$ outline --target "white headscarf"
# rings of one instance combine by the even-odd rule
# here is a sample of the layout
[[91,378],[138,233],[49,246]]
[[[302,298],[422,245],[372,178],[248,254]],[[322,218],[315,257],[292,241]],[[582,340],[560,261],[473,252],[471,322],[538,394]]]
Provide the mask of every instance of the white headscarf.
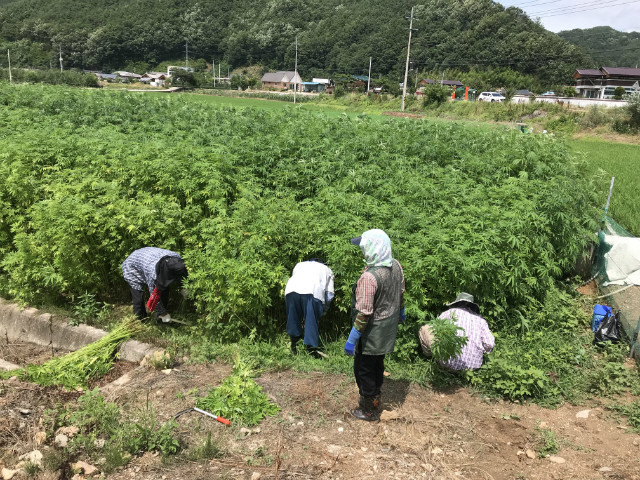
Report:
[[363,233],[361,237],[360,246],[362,252],[367,266],[382,266],[391,267],[393,259],[392,256],[391,243],[387,234],[382,229],[372,229]]

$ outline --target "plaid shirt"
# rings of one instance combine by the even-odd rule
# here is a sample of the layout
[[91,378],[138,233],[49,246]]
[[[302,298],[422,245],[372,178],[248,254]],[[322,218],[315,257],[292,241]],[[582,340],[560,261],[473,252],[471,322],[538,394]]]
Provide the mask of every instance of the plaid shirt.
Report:
[[179,254],[169,250],[152,247],[145,247],[135,251],[128,256],[121,266],[124,278],[129,285],[133,288],[140,291],[144,290],[144,284],[148,286],[150,292],[154,290],[156,278],[156,265],[159,260],[165,256],[169,256],[181,258]]
[[[443,366],[453,370],[457,370],[476,369],[481,367],[483,362],[483,354],[491,352],[495,345],[495,339],[491,332],[485,319],[466,310],[457,308],[451,308],[440,315],[438,318],[443,319],[452,319],[456,325],[462,328],[468,339],[467,344],[463,347],[460,355],[443,363]],[[461,337],[464,333],[459,330],[457,335]]]

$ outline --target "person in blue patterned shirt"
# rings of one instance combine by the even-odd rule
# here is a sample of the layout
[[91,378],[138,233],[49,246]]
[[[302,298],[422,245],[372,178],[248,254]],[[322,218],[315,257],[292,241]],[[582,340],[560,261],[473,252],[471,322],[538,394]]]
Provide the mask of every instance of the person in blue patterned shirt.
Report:
[[[169,250],[153,247],[145,247],[132,252],[123,263],[121,267],[125,281],[130,285],[134,314],[140,319],[144,319],[146,315],[144,300],[144,286],[148,287],[151,297],[149,304],[155,305],[156,317],[166,323],[172,321],[167,309],[169,297],[169,286],[177,281],[179,285],[188,274],[184,262],[179,254]],[[149,307],[152,311],[154,306]]]

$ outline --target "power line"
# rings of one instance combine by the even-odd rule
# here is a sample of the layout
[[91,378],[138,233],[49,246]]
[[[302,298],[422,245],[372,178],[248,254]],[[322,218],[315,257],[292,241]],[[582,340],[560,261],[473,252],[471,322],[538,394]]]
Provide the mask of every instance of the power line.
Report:
[[530,15],[541,15],[565,13],[579,12],[596,8],[609,8],[630,3],[635,3],[639,0],[632,0],[627,2],[617,3],[621,0],[607,0],[603,1],[599,0],[591,0],[593,1],[585,2],[578,6],[575,5],[571,6],[567,6],[549,9],[545,9],[537,11],[529,12]]
[[[602,6],[603,3],[610,3],[608,2],[598,2],[597,1],[598,5],[585,8],[581,6],[582,7],[570,7],[571,9],[568,8],[564,11],[553,13],[551,13],[555,11],[542,12],[536,13],[530,13],[529,15],[541,18],[545,18],[555,16],[581,12],[586,11],[595,10],[605,8],[609,8],[634,3],[638,3],[639,0],[634,0],[610,5],[606,5]],[[585,4],[588,5],[593,5],[591,4]],[[615,1],[617,0],[610,0]]]

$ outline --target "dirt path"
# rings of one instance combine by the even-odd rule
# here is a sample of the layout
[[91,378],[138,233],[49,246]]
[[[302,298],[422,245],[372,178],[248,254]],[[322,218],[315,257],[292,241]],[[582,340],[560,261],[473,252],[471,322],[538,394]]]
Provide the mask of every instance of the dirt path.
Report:
[[[167,460],[150,453],[133,459],[128,465],[106,477],[110,479],[187,480],[218,478],[239,479],[333,479],[346,478],[407,479],[427,478],[440,479],[640,479],[640,436],[631,432],[605,408],[607,400],[594,400],[588,405],[577,407],[568,405],[554,410],[508,402],[491,402],[464,389],[439,392],[392,379],[393,373],[385,380],[383,401],[392,418],[374,423],[355,420],[347,413],[357,399],[357,389],[352,378],[315,372],[304,373],[289,371],[264,374],[256,380],[281,409],[278,415],[265,420],[248,434],[238,426],[227,427],[196,413],[185,414],[178,419],[180,440],[187,448],[185,453]],[[166,373],[141,366],[127,372],[129,380],[118,386],[102,386],[105,397],[123,406],[123,410],[132,412],[149,402],[160,421],[168,420],[181,410],[194,406],[197,397],[206,395],[209,388],[217,386],[231,371],[228,365],[215,363],[208,365],[180,365]],[[34,438],[42,412],[56,403],[74,401],[79,394],[13,381],[0,382],[0,467],[11,466],[17,457],[36,448]],[[222,457],[211,460],[188,460],[188,449],[202,444],[208,433],[223,453]],[[548,458],[529,458],[540,445],[544,432],[560,447],[557,454],[565,463],[554,463]],[[52,450],[52,439],[47,439],[41,450]],[[588,418],[577,418],[576,413],[588,410]]]

